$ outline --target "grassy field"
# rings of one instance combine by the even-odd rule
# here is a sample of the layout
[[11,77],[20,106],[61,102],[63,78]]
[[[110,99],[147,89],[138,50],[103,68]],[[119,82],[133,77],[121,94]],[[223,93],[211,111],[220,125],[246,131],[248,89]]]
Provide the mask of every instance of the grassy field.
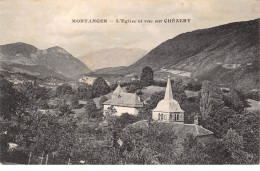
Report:
[[142,90],[143,94],[141,97],[142,100],[145,100],[150,97],[153,93],[163,91],[165,91],[165,87],[153,86],[149,86],[147,87]]
[[198,96],[198,94],[199,92],[192,91],[186,90],[185,91],[185,92],[188,98],[190,97],[194,97]]

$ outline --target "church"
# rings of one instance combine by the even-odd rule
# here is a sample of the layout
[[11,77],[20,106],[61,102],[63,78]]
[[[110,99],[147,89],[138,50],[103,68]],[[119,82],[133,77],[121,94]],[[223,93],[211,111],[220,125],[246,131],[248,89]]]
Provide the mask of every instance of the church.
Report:
[[171,83],[170,76],[168,76],[167,86],[166,89],[164,99],[162,100],[158,103],[156,108],[152,110],[152,116],[153,120],[155,120],[163,122],[176,122],[183,123],[184,121],[184,112],[177,101],[173,99]]
[[109,110],[113,110],[112,114],[118,116],[122,115],[124,113],[133,114],[131,115],[136,115],[138,114],[140,109],[143,107],[143,103],[140,101],[140,97],[134,93],[127,93],[123,91],[120,85],[118,85],[118,86],[114,91],[112,94],[112,95],[111,99],[108,100],[103,103],[104,109],[104,116],[106,116],[109,111]]
[[173,99],[170,76],[168,78],[167,85],[165,93],[164,99],[162,100],[158,103],[156,108],[152,110],[152,116],[153,120],[159,123],[162,123],[159,125],[163,126],[167,125],[170,126],[173,131],[179,138],[184,139],[185,139],[187,134],[191,134],[195,137],[201,142],[209,142],[213,140],[213,132],[206,129],[198,124],[198,118],[196,115],[194,119],[194,124],[185,124],[184,121],[184,112],[177,101]]

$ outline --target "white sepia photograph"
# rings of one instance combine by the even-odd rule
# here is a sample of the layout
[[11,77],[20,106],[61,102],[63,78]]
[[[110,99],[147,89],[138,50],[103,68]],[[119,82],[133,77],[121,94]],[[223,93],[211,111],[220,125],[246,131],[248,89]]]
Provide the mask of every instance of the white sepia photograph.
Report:
[[260,139],[259,131],[260,87],[259,83],[260,73],[259,65],[260,53],[260,0],[255,0],[0,0],[0,165],[259,165],[259,149]]

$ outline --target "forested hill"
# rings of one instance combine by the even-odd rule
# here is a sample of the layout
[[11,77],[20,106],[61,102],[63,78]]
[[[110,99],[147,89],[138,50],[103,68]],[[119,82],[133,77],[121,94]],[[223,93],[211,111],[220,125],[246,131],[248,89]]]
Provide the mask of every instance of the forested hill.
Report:
[[146,55],[135,63],[122,72],[129,73],[140,71],[145,66],[151,66],[153,70],[158,71],[163,69],[172,70],[176,69],[191,72],[193,78],[207,79],[222,82],[227,84],[232,83],[236,86],[251,88],[258,88],[259,82],[258,76],[259,74],[259,23],[260,19],[257,19],[249,21],[232,23],[211,28],[198,30],[181,34],[164,42],[152,50]]

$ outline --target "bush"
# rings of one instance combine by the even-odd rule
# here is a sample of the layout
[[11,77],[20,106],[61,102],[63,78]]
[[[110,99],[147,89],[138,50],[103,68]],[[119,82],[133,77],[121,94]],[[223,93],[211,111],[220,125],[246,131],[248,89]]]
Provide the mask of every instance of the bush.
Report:
[[101,109],[103,107],[103,103],[109,99],[105,96],[102,96],[99,102],[99,105]]

